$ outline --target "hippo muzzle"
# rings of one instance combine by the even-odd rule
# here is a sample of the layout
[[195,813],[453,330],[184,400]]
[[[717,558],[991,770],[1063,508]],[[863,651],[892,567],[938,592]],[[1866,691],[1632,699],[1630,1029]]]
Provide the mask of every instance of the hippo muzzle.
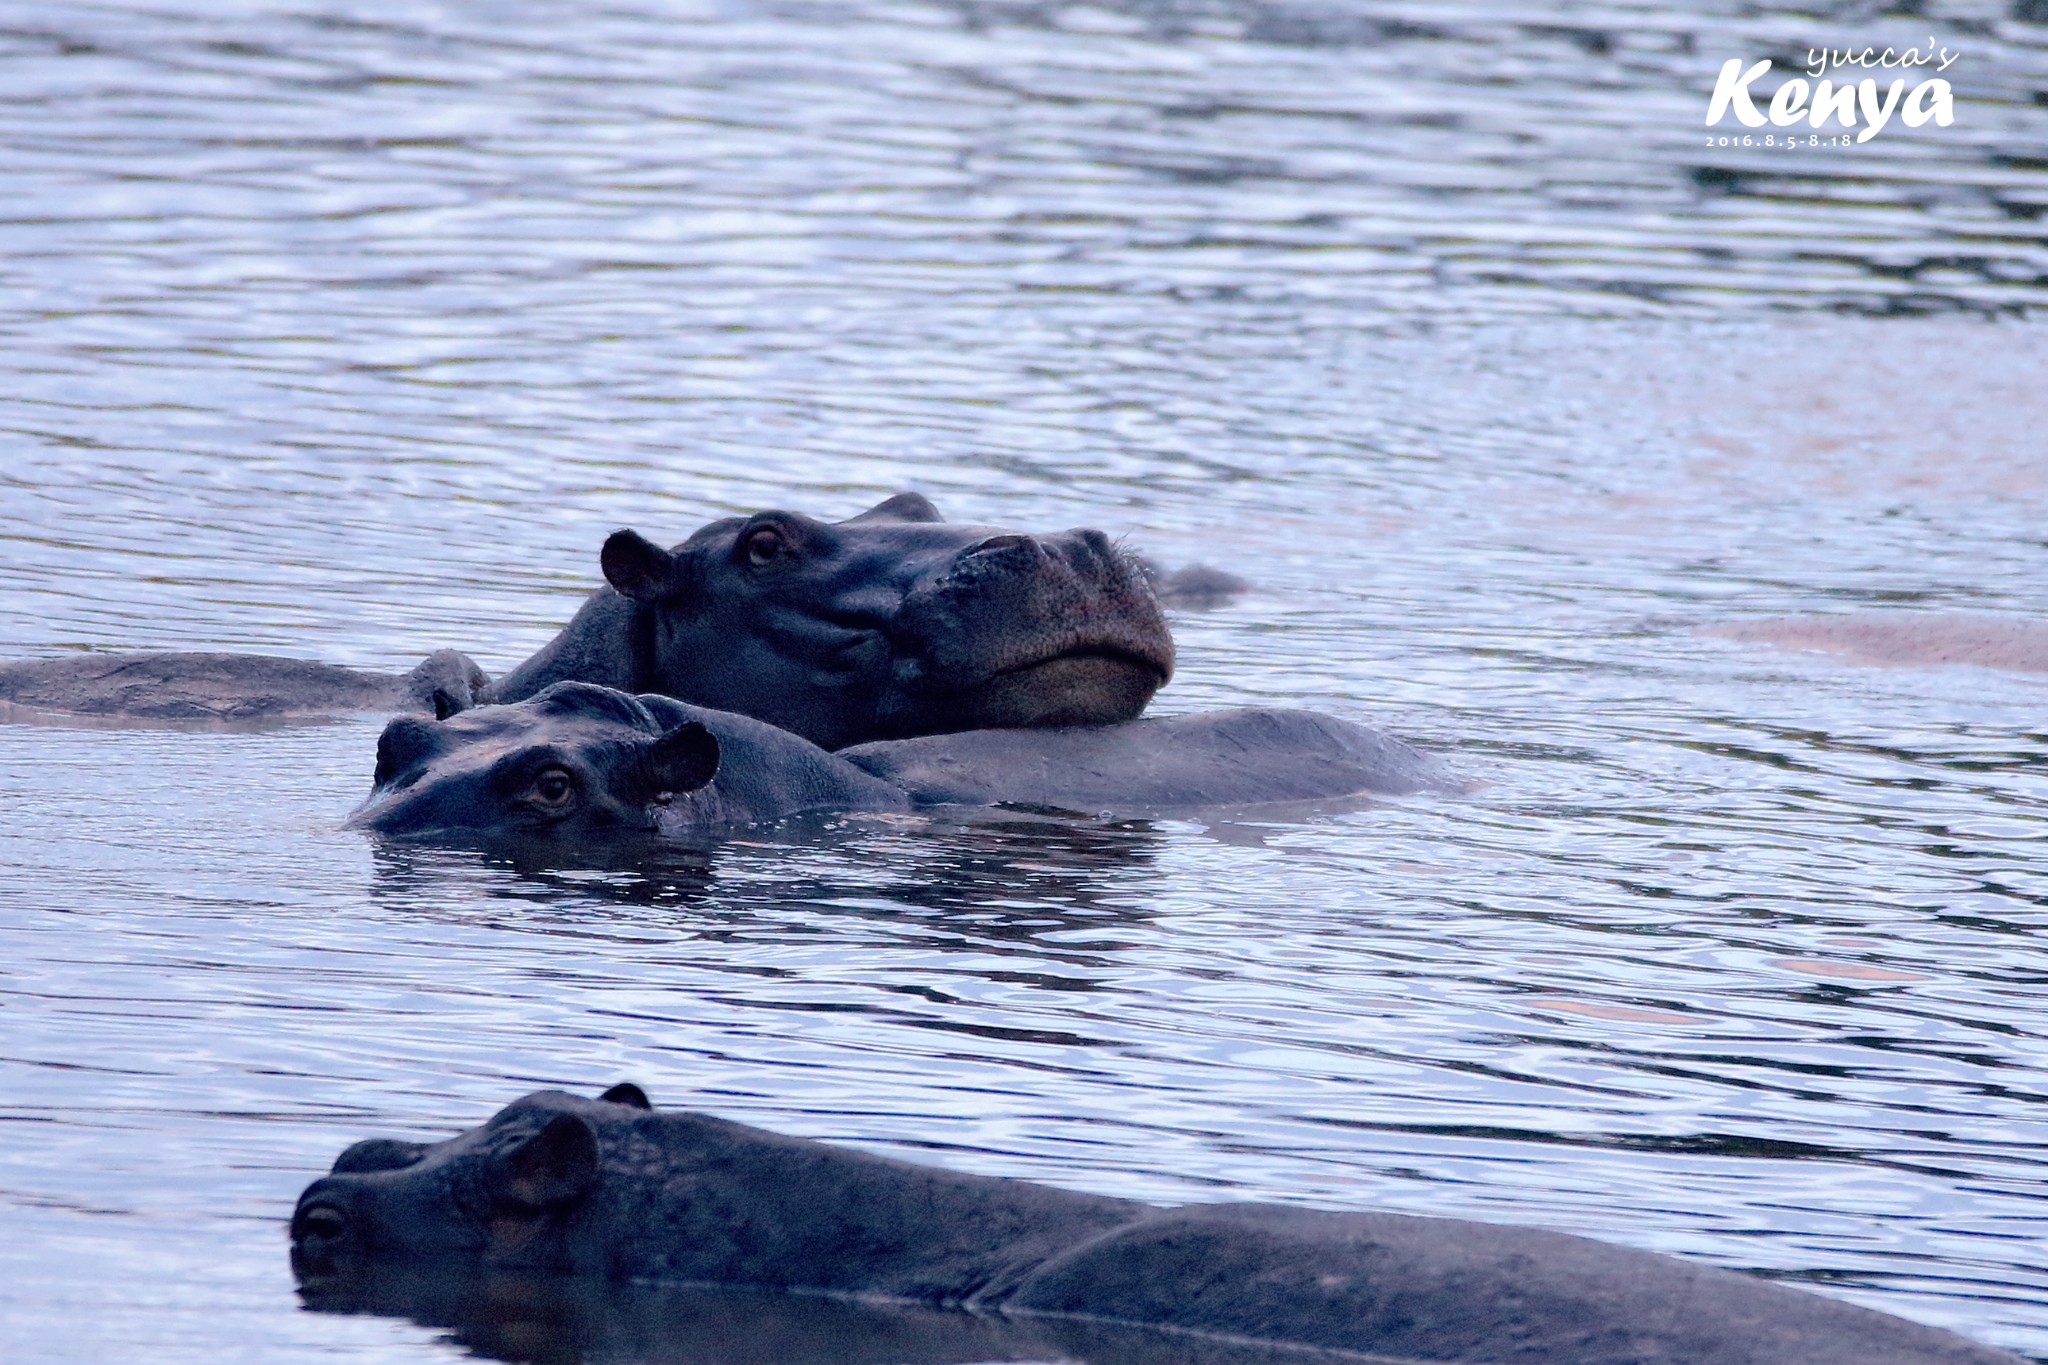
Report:
[[907,593],[890,634],[899,644],[890,681],[878,710],[879,730],[894,737],[968,729],[1054,727],[1111,724],[1136,718],[1173,672],[1172,636],[1141,568],[1097,530],[1076,530],[1045,538],[1004,532],[973,543]]

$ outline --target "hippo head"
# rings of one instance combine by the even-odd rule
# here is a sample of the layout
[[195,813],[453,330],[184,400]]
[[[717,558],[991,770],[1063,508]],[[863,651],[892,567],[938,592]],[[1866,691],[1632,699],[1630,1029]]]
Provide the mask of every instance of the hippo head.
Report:
[[665,712],[681,710],[661,698],[639,699],[593,684],[563,681],[519,704],[476,708],[439,720],[404,715],[389,722],[379,740],[372,796],[350,817],[350,825],[389,835],[572,842],[610,834],[657,830],[660,810],[675,797],[708,784],[719,767],[719,744],[700,722]]
[[610,1125],[631,1120],[651,1107],[640,1087],[622,1082],[593,1102],[552,1091],[537,1092],[504,1108],[482,1127],[435,1144],[371,1138],[346,1148],[326,1175],[303,1191],[290,1224],[293,1269],[303,1283],[359,1271],[379,1261],[410,1261],[453,1269],[465,1263],[545,1271],[562,1270],[560,1224],[586,1201],[601,1179],[600,1132]]
[[793,512],[769,511],[714,522],[669,551],[628,530],[615,533],[604,545],[601,567],[610,586],[636,605],[637,689],[763,719],[830,749],[870,740],[978,729],[1113,724],[1135,718],[1172,673],[1173,641],[1142,562],[1092,529],[1037,536],[945,522],[919,494],[900,494],[849,520],[829,524]]

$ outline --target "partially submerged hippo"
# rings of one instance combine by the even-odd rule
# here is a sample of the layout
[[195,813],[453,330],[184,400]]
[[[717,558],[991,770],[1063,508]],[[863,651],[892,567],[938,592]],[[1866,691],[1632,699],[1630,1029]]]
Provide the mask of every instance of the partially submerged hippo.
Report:
[[298,659],[210,652],[88,653],[0,664],[0,706],[19,706],[31,714],[48,713],[115,719],[234,724],[324,717],[343,712],[406,710],[445,716],[468,704],[487,679],[474,663],[458,652],[445,649],[430,656],[407,675],[397,676]]
[[1314,1210],[1249,1203],[1169,1208],[899,1162],[691,1113],[652,1111],[638,1086],[619,1084],[594,1102],[547,1090],[512,1103],[482,1127],[435,1144],[376,1139],[353,1144],[301,1195],[291,1223],[293,1270],[309,1287],[370,1264],[478,1274],[501,1271],[775,1289],[921,1303],[1014,1317],[1073,1317],[1248,1341],[1360,1352],[1381,1363],[1448,1361],[1531,1365],[2017,1365],[2017,1359],[1934,1328],[1734,1273],[1565,1234],[1452,1219]]
[[1099,531],[1078,530],[1043,536],[943,522],[929,500],[905,492],[845,521],[830,524],[792,512],[767,511],[715,521],[669,551],[630,531],[615,532],[604,544],[600,562],[607,581],[554,641],[478,697],[487,702],[519,701],[560,680],[586,681],[751,715],[831,749],[863,741],[980,728],[1107,724],[1134,718],[1172,673],[1173,643],[1146,570]]
[[521,703],[477,707],[438,721],[406,715],[389,722],[379,739],[372,794],[349,820],[355,826],[389,834],[504,842],[544,841],[573,844],[618,834],[676,834],[727,828],[815,812],[908,810],[906,793],[797,736],[746,716],[694,707],[657,695],[633,696],[594,684],[564,681]]
[[926,498],[906,492],[837,524],[777,510],[716,521],[670,551],[623,530],[606,541],[600,561],[607,580],[553,641],[494,685],[465,656],[444,650],[405,678],[291,659],[214,653],[94,654],[0,664],[0,700],[47,712],[202,721],[281,719],[398,708],[444,716],[478,702],[520,701],[558,680],[589,681],[756,716],[831,748],[877,739],[986,727],[1103,724],[1134,718],[1172,674],[1173,645],[1159,602],[1212,606],[1246,585],[1200,566],[1164,575],[1092,529],[1036,537],[999,528],[945,524]]
[[373,792],[349,823],[383,834],[496,843],[544,840],[569,845],[616,833],[691,834],[819,812],[898,811],[945,804],[1017,804],[1089,813],[1159,811],[1454,789],[1429,758],[1374,730],[1306,712],[1248,709],[1084,729],[970,732],[862,745],[835,753],[753,718],[578,682],[563,682],[521,703],[478,707],[438,721],[408,716],[390,721],[379,740]]

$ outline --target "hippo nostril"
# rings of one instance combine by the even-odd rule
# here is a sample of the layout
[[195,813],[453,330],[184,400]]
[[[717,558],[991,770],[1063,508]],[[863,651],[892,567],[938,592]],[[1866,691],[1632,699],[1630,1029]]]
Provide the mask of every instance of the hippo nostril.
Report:
[[330,1241],[341,1237],[347,1229],[347,1219],[339,1210],[327,1205],[316,1205],[300,1211],[293,1230],[294,1239],[300,1241]]
[[1086,546],[1097,554],[1106,558],[1113,554],[1113,546],[1108,536],[1103,531],[1092,529],[1083,529],[1078,532],[1078,539]]
[[1001,534],[984,539],[963,552],[962,557],[1020,548],[1035,548],[1037,543],[1031,536],[1018,534]]

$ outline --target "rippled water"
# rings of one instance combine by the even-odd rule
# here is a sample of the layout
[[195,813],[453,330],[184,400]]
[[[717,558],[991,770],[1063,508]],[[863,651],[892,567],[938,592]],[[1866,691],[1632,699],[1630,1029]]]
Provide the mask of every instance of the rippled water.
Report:
[[[366,788],[376,720],[245,734],[0,725],[0,1309],[11,1359],[454,1359],[434,1327],[298,1308],[281,1223],[299,1187],[358,1136],[450,1133],[533,1086],[642,1081],[658,1101],[974,1169],[1165,1201],[1245,1196],[1544,1224],[1782,1276],[2048,1359],[2048,1257],[2041,1251],[2048,812],[2044,674],[1966,666],[1883,668],[1704,633],[1703,627],[1854,608],[2037,620],[2048,584],[2048,334],[2025,316],[2048,298],[2048,30],[1995,5],[1844,6],[1821,19],[1715,3],[1684,19],[1637,6],[1160,0],[1123,4],[376,4],[0,5],[0,654],[108,647],[256,648],[393,668],[449,643],[502,670],[545,638],[595,580],[594,547],[617,524],[677,538],[714,514],[775,504],[836,516],[913,485],[955,516],[1032,527],[1100,524],[1170,563],[1210,561],[1260,584],[1239,606],[1176,621],[1183,666],[1159,710],[1280,701],[1370,720],[1445,753],[1482,791],[1320,818],[1111,824],[894,822],[754,835],[671,869],[522,873],[463,854],[381,850],[336,825]],[[1957,51],[1958,120],[1839,149],[1709,149],[1699,120],[1721,59],[1932,36]]]

